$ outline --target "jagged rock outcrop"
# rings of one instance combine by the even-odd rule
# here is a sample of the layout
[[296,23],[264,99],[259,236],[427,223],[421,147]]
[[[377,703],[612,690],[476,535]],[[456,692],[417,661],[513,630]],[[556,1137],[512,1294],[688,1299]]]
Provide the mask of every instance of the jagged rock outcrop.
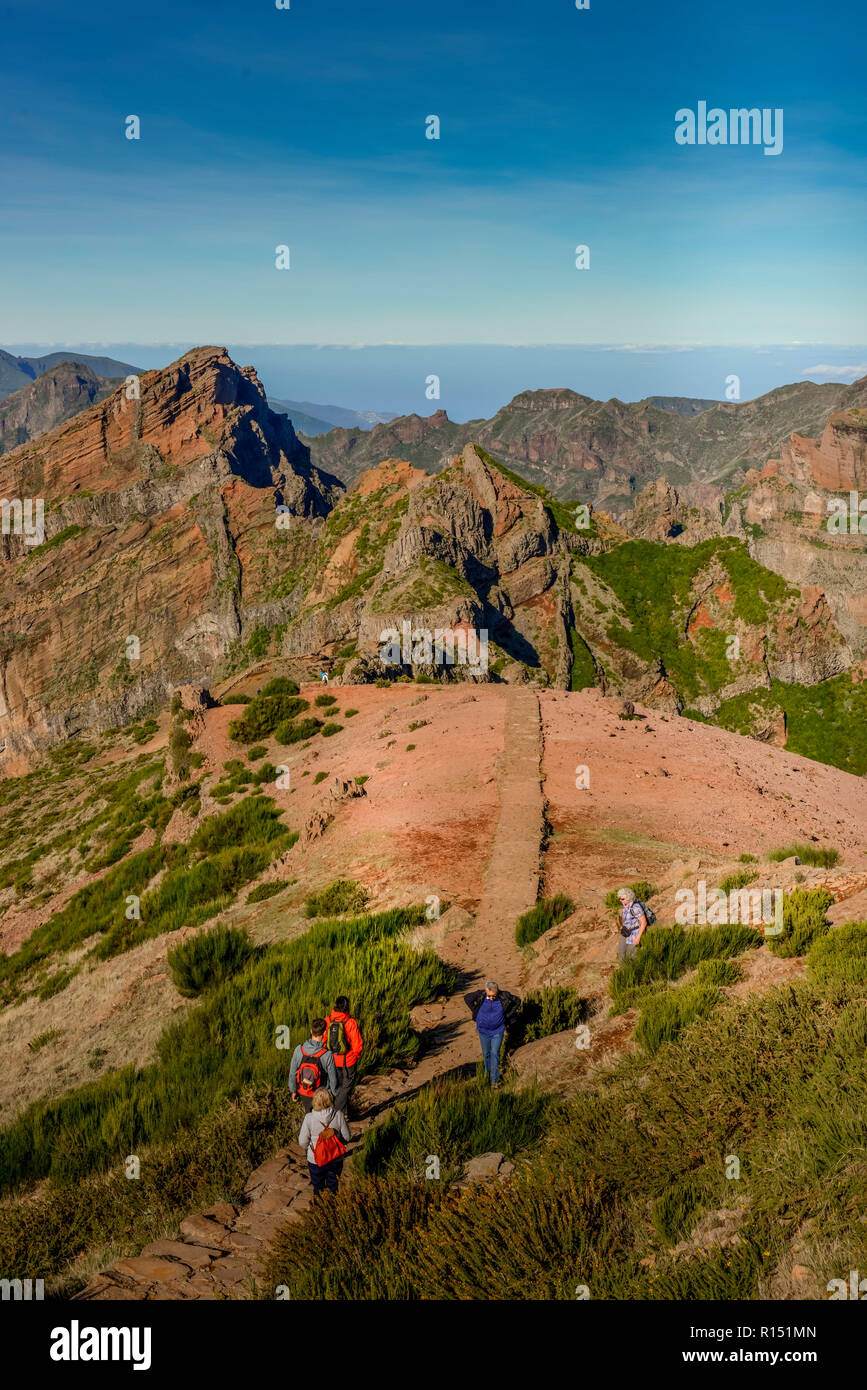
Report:
[[[830,415],[820,439],[812,439],[794,433],[777,458],[770,460],[763,469],[750,471],[736,501],[740,533],[746,536],[755,559],[802,588],[823,593],[834,621],[844,636],[856,662],[867,655],[867,509],[858,510],[867,484],[867,411],[855,408]],[[850,494],[856,498],[854,511]]]
[[[0,641],[0,732],[7,754],[47,745],[85,729],[123,723],[179,683],[201,683],[256,626],[262,592],[344,493],[341,482],[315,468],[287,418],[271,412],[253,368],[238,368],[222,347],[194,348],[165,370],[145,373],[69,421],[0,457],[0,497],[44,505],[42,534],[15,534],[14,515],[0,539],[0,601],[9,618]],[[285,622],[293,608],[277,603],[274,617]]]

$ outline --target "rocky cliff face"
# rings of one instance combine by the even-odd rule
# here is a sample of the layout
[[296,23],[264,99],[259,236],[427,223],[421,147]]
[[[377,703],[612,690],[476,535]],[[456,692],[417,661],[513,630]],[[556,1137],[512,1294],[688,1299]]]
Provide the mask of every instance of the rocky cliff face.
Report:
[[867,485],[867,411],[854,408],[831,414],[820,438],[811,439],[794,432],[777,457],[769,461],[763,469],[749,472],[744,486],[732,496],[732,513],[737,531],[748,538],[752,555],[791,582],[824,592],[835,621],[859,661],[867,654],[867,509],[858,511]]
[[165,370],[140,375],[138,393],[123,386],[67,423],[0,457],[0,498],[44,502],[44,540],[14,533],[14,524],[0,538],[0,603],[11,618],[0,637],[0,736],[8,756],[92,728],[126,721],[150,699],[178,681],[200,681],[244,643],[260,618],[260,596],[285,540],[284,555],[295,544],[304,525],[325,517],[343,490],[339,481],[315,469],[287,418],[270,412],[253,368],[238,368],[221,348],[197,348]]

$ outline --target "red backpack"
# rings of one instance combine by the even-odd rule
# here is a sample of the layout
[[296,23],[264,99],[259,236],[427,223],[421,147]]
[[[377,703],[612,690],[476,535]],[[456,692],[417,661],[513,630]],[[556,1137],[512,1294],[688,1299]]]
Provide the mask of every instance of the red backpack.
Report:
[[316,1091],[323,1086],[325,1078],[318,1059],[326,1052],[327,1048],[324,1044],[316,1054],[302,1054],[302,1060],[298,1067],[296,1077],[296,1085],[298,1094],[311,1099]]
[[[321,1130],[314,1147],[314,1161],[317,1166],[322,1167],[334,1160],[343,1157],[346,1152],[346,1145],[340,1137],[329,1125]],[[332,1110],[330,1118],[334,1118],[334,1110]]]

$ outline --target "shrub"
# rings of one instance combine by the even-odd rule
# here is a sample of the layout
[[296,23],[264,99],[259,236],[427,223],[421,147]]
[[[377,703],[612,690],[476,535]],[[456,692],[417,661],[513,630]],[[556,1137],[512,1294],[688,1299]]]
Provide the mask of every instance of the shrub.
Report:
[[344,717],[349,718],[354,717],[359,712],[357,708],[352,708],[344,710]]
[[738,862],[746,864],[747,863],[754,863],[758,862],[755,855],[748,853],[743,853],[738,856]]
[[299,721],[285,720],[278,724],[274,732],[275,740],[282,745],[289,745],[312,738],[322,727],[321,722],[312,716]]
[[652,928],[644,934],[635,956],[626,959],[611,975],[608,988],[618,1010],[631,1007],[636,989],[658,981],[674,980],[704,960],[716,958],[724,959],[762,944],[762,936],[755,928],[741,924],[727,924],[714,927],[694,927],[686,929],[678,925]]
[[325,693],[317,695],[314,702],[316,706],[323,707],[332,706],[337,703],[337,697]]
[[286,677],[276,677],[266,684],[260,693],[261,697],[268,698],[287,696],[298,696],[300,688],[297,683]]
[[769,853],[767,857],[770,862],[778,862],[795,856],[804,864],[811,866],[830,868],[835,866],[839,860],[839,851],[833,848],[819,848],[814,845],[797,843],[780,848]]
[[211,989],[233,975],[247,963],[254,950],[246,932],[226,926],[218,926],[183,943],[168,952],[167,959],[175,986],[184,997],[195,997],[207,989]]
[[531,992],[524,997],[517,1020],[509,1031],[509,1047],[515,1048],[534,1040],[577,1027],[587,1017],[587,1005],[577,991],[567,987],[545,987]]
[[284,678],[278,678],[267,685],[263,691],[252,700],[241,717],[230,722],[229,735],[233,740],[244,743],[253,743],[273,734],[279,725],[294,718],[309,707],[309,701],[298,697],[298,686]]
[[258,744],[251,747],[248,751],[247,756],[249,761],[255,761],[264,757],[267,753],[267,746],[260,744]]
[[665,1043],[674,1041],[693,1020],[710,1012],[720,998],[719,991],[716,987],[697,983],[669,990],[652,996],[645,1001],[640,1019],[635,1031],[635,1039],[645,1052],[652,1055]]
[[320,770],[315,775],[313,781],[313,785],[318,785],[327,778],[328,774],[326,771]]
[[258,885],[251,890],[247,897],[246,902],[251,904],[266,900],[274,896],[282,891],[288,886],[288,882],[283,880],[273,880]]
[[819,936],[809,948],[807,956],[807,977],[819,986],[843,986],[854,989],[857,993],[863,993],[867,987],[867,922],[860,921],[842,924]]
[[322,727],[321,732],[323,738],[330,737],[340,732],[343,726],[340,725],[334,722],[328,722]]
[[733,960],[713,959],[699,961],[697,973],[697,984],[708,986],[726,986],[736,983],[741,977],[742,971],[738,962]]
[[363,886],[351,880],[343,879],[334,881],[306,899],[304,907],[305,915],[309,918],[363,911],[369,899],[369,895]]
[[719,885],[720,890],[727,895],[731,893],[747,886],[758,878],[758,872],[745,870],[740,872],[729,875],[722,880]]
[[221,701],[221,705],[249,705],[252,701],[253,697],[247,694],[226,695]]
[[783,907],[783,931],[779,936],[767,936],[768,949],[774,954],[781,957],[804,955],[812,944],[827,933],[830,927],[825,914],[833,901],[833,895],[824,888],[808,890],[798,888],[785,895]]
[[516,925],[515,936],[518,947],[530,944],[567,917],[574,911],[575,905],[569,897],[563,894],[559,894],[551,898],[540,900],[535,907],[522,914]]
[[517,1090],[495,1090],[474,1080],[439,1079],[424,1087],[409,1101],[396,1105],[379,1124],[369,1127],[354,1162],[361,1174],[397,1174],[423,1180],[429,1155],[436,1155],[440,1163],[440,1181],[448,1182],[461,1176],[465,1162],[476,1155],[499,1151],[513,1158],[537,1146],[544,1129],[546,1116],[554,1101],[533,1087]]

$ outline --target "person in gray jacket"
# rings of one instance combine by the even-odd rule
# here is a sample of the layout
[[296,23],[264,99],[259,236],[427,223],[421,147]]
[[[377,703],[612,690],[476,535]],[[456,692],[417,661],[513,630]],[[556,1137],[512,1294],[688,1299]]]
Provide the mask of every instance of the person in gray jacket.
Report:
[[[343,1165],[343,1156],[345,1145],[351,1138],[350,1129],[343,1111],[334,1107],[332,1093],[326,1088],[320,1088],[313,1098],[311,1111],[305,1116],[298,1138],[298,1143],[302,1148],[307,1145],[307,1161],[315,1202],[325,1188],[336,1194]],[[316,1164],[316,1145],[324,1130],[333,1137],[323,1141],[339,1152],[325,1162]],[[340,1145],[333,1136],[337,1136],[344,1144]]]
[[310,1038],[295,1048],[290,1065],[289,1085],[293,1101],[301,1099],[306,1113],[310,1114],[314,1095],[324,1085],[333,1093],[338,1089],[338,1081],[334,1058],[326,1043],[326,1021],[321,1017],[311,1023]]

